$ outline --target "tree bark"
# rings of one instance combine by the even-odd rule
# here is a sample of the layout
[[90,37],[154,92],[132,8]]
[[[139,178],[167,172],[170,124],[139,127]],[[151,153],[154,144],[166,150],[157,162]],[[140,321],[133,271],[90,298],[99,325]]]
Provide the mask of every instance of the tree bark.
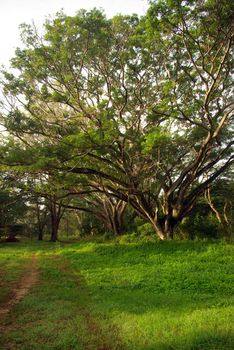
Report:
[[102,221],[103,221],[108,230],[112,231],[115,237],[123,233],[124,229],[123,219],[126,207],[127,207],[127,203],[121,200],[120,199],[117,203],[112,201],[110,198],[108,198],[99,203],[102,205],[104,210],[103,209],[102,215],[97,215],[98,218]]
[[41,241],[43,240],[43,236],[45,224],[46,216],[46,212],[43,212],[43,210],[41,214],[41,212],[38,200],[37,198],[36,207],[37,219],[38,235],[38,240]]
[[52,225],[51,230],[51,240],[52,242],[56,242],[58,238],[58,227],[59,227],[57,222],[56,221],[52,221],[51,224]]
[[58,234],[59,226],[64,210],[62,210],[62,205],[58,204],[57,205],[56,198],[51,198],[49,203],[49,207],[51,219],[51,239],[49,239],[53,242],[56,242],[58,239]]
[[42,241],[43,239],[43,231],[39,229],[38,238],[39,241]]

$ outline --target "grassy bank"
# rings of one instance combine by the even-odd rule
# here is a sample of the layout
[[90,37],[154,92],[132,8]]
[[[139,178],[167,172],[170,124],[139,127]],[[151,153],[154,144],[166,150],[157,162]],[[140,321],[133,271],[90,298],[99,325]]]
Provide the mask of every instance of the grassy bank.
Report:
[[[92,242],[82,242],[74,244],[56,244],[44,243],[1,245],[0,249],[1,269],[5,272],[6,254],[15,255],[21,260],[36,253],[40,270],[39,280],[29,293],[9,314],[5,322],[15,326],[4,333],[0,341],[0,348],[7,349],[6,345],[12,348],[24,350],[35,349],[41,350],[58,349],[64,350],[69,349],[111,349],[164,350],[168,349],[189,350],[202,349],[213,350],[232,349],[234,341],[233,318],[233,292],[234,288],[233,271],[233,245],[225,243],[197,242],[181,242],[143,243],[129,243],[123,244],[109,243],[99,244]],[[20,270],[20,264],[14,270]],[[8,269],[9,277],[12,270]]]

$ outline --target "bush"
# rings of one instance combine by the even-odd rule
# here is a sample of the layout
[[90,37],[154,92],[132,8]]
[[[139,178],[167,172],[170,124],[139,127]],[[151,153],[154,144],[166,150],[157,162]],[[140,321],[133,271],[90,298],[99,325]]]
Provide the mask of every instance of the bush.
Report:
[[119,243],[143,243],[151,241],[158,241],[158,238],[156,234],[153,230],[151,224],[147,223],[144,223],[137,227],[135,231],[131,232],[126,232],[126,234],[119,237],[118,240]]
[[81,220],[78,226],[78,230],[79,230],[81,236],[92,235],[90,236],[103,235],[106,231],[106,230],[104,226],[94,215],[87,213],[83,213],[82,217],[81,215]]
[[147,237],[151,236],[155,236],[155,232],[154,232],[152,227],[150,223],[145,223],[143,224],[138,227],[137,228],[137,233],[141,236],[149,236]]
[[216,239],[221,237],[222,235],[222,228],[218,221],[214,215],[210,214],[206,216],[199,214],[201,213],[196,213],[196,215],[191,216],[184,219],[180,225],[176,233],[176,237],[183,239],[208,238],[214,238]]

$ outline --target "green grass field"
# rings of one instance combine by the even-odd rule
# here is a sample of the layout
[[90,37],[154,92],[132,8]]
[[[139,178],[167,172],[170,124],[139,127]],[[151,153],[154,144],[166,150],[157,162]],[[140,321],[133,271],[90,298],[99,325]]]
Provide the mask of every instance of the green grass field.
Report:
[[64,350],[109,350],[113,349],[140,350],[193,350],[198,349],[211,350],[234,349],[234,295],[234,275],[233,246],[227,243],[176,241],[174,242],[129,243],[121,244],[112,242],[106,243],[84,242],[69,244],[43,242],[0,245],[0,269],[1,283],[0,304],[4,303],[12,287],[20,278],[32,255],[36,254],[39,267],[38,281],[1,322],[3,330],[0,340],[0,349],[41,350],[59,349]]

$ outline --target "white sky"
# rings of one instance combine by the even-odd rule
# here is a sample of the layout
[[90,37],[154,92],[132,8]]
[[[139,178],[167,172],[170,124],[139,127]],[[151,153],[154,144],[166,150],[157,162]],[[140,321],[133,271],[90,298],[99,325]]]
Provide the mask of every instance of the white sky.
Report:
[[140,15],[144,15],[148,7],[148,3],[147,0],[0,0],[0,65],[4,64],[7,66],[10,59],[14,55],[14,51],[16,47],[20,46],[20,40],[18,27],[22,22],[29,23],[35,22],[37,26],[41,27],[47,15],[53,15],[63,8],[65,13],[69,15],[72,15],[81,8],[90,9],[94,7],[103,8],[108,17],[110,17],[118,13],[126,14],[137,13]]

